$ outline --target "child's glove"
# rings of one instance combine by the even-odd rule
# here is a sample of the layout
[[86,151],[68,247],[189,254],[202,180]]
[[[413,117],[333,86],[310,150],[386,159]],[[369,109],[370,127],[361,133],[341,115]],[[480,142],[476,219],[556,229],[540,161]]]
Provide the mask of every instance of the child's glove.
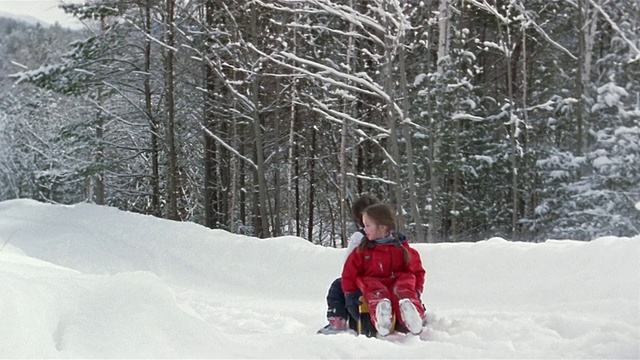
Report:
[[360,295],[356,292],[352,293],[349,293],[345,294],[346,306],[347,309],[349,313],[355,320],[359,320],[360,318],[359,305],[361,305],[362,304],[359,298]]

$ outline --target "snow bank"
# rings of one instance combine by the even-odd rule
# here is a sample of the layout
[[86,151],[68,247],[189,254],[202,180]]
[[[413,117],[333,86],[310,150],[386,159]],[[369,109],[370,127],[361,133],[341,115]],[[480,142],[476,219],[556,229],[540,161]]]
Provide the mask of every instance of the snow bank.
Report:
[[640,358],[640,238],[602,238],[592,242],[550,241],[541,244],[513,243],[498,238],[476,243],[444,244],[415,244],[428,272],[424,298],[431,322],[420,337],[396,337],[389,341],[347,335],[317,336],[314,332],[324,324],[326,287],[339,275],[345,250],[319,247],[297,237],[258,239],[212,230],[190,223],[180,223],[88,204],[68,206],[43,204],[29,200],[0,201],[0,246],[6,243],[0,255],[0,356],[11,358],[406,358]]

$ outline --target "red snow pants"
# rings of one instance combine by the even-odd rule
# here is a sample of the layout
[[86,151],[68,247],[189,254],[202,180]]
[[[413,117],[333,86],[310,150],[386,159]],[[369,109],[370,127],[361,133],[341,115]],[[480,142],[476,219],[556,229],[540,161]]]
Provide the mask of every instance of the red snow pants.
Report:
[[397,320],[406,328],[407,327],[400,315],[399,301],[406,298],[411,300],[419,313],[421,318],[424,319],[424,310],[415,288],[416,276],[410,273],[404,273],[394,278],[385,278],[367,277],[357,279],[357,284],[368,304],[371,321],[374,326],[376,321],[376,308],[378,303],[384,299],[389,299],[392,306],[392,312]]

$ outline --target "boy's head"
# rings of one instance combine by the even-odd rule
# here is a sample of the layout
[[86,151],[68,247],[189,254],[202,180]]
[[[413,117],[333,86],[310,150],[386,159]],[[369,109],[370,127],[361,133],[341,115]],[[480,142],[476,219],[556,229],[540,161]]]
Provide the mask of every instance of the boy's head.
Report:
[[381,202],[375,197],[371,195],[367,194],[362,194],[359,198],[355,200],[351,207],[353,220],[358,228],[363,228],[362,216],[365,209],[370,206]]

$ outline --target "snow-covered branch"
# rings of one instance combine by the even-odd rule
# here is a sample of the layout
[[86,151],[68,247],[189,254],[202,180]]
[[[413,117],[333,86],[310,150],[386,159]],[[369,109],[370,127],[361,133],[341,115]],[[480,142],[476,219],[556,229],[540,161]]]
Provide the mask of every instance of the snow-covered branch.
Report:
[[389,135],[390,131],[377,125],[356,119],[349,115],[349,114],[331,109],[325,104],[321,102],[314,98],[310,98],[318,107],[318,108],[322,109],[324,114],[330,114],[335,117],[339,117],[364,127],[368,127],[376,130],[382,133]]
[[513,20],[507,17],[506,17],[499,13],[497,9],[493,5],[489,4],[486,0],[484,0],[480,2],[476,0],[467,0],[467,2],[475,6],[480,9],[485,11],[495,16],[501,23],[505,25],[509,25],[512,21]]
[[251,165],[254,170],[257,170],[257,165],[250,159],[244,156],[231,146],[229,145],[223,140],[211,132],[211,131],[201,124],[200,125],[201,129],[209,136],[219,143],[221,145],[238,157],[246,162],[250,165]]
[[628,39],[620,28],[602,8],[602,7],[597,4],[594,0],[588,0],[600,14],[601,13],[604,18],[628,45],[632,49],[636,52],[636,56],[629,61],[630,64],[636,61],[640,60],[640,50],[634,43],[634,42]]
[[381,182],[390,185],[395,185],[395,182],[382,178],[371,176],[366,176],[358,174],[354,174],[349,172],[348,171],[347,176],[355,178],[362,180],[364,180],[376,182]]

